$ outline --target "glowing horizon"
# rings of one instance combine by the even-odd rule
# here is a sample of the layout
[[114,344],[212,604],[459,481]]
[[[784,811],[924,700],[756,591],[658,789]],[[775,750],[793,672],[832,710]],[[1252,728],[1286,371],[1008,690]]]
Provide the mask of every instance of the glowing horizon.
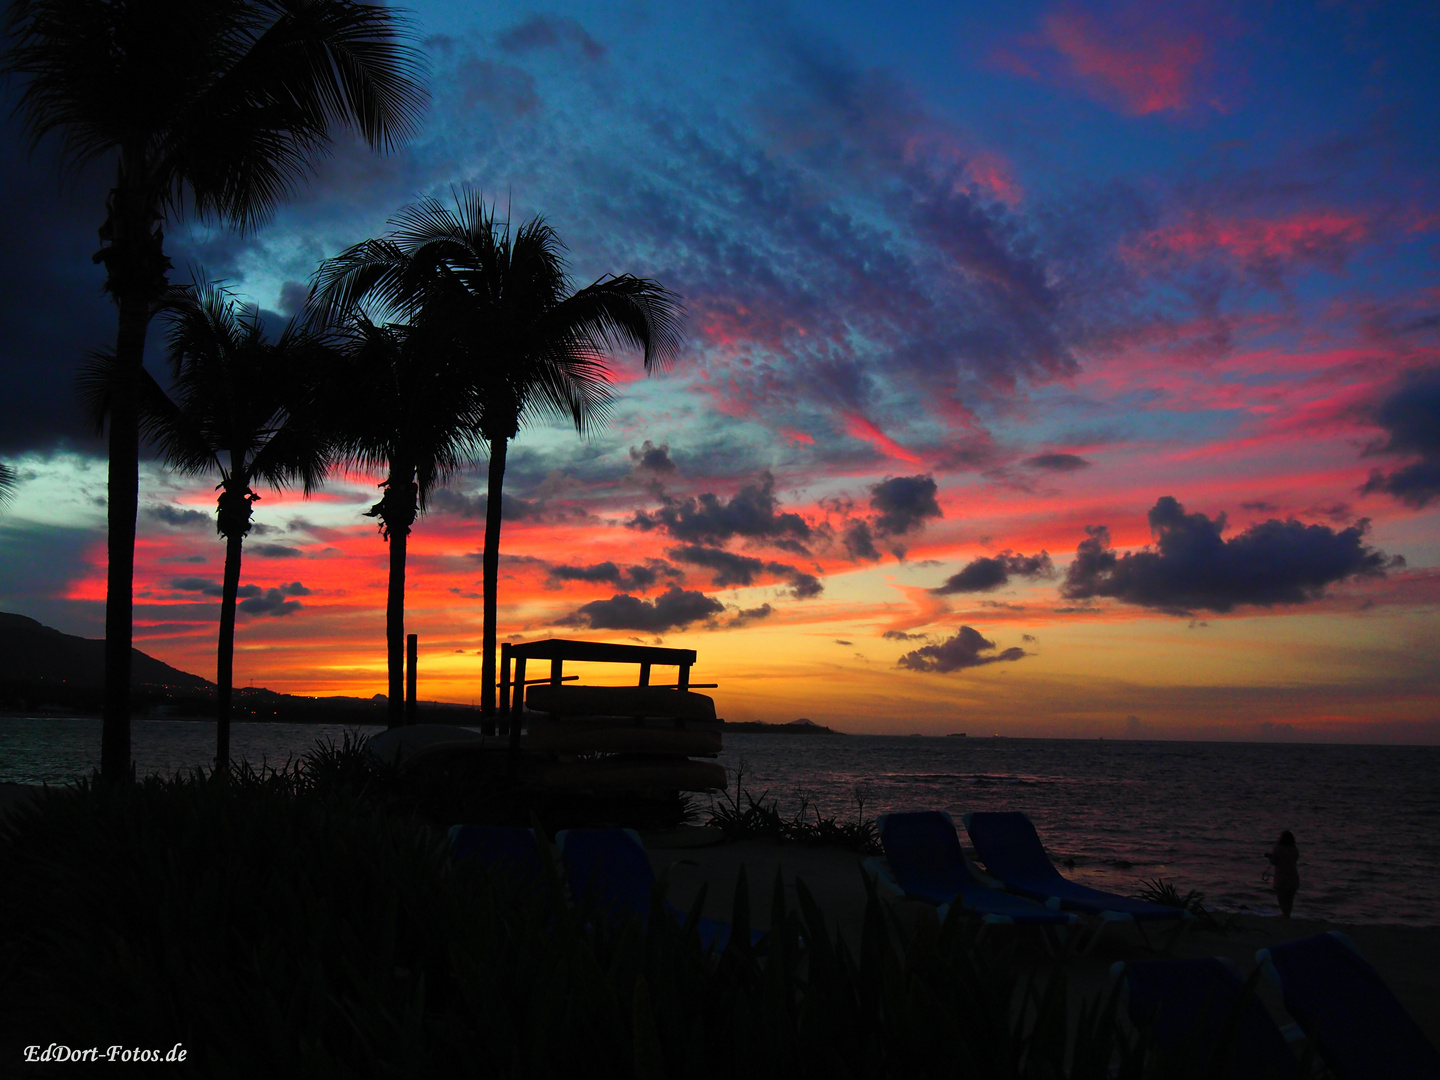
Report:
[[[543,15],[502,3],[482,12],[422,3],[416,19],[433,67],[434,100],[422,134],[388,159],[346,144],[271,222],[246,237],[188,222],[166,229],[175,266],[204,265],[277,325],[298,309],[318,261],[371,235],[403,204],[466,182],[499,199],[517,222],[542,213],[567,243],[577,286],[610,272],[649,275],[686,297],[688,345],[673,372],[644,379],[636,356],[618,355],[612,423],[585,441],[559,426],[526,429],[510,448],[500,582],[500,640],[563,636],[692,647],[727,719],[811,720],[851,732],[1440,742],[1440,263],[1440,194],[1429,112],[1440,21],[1419,9],[1368,13],[1357,30],[1337,12],[1168,11],[1127,3],[911,12],[880,25],[807,2],[742,20],[657,8],[638,21],[571,3]],[[114,336],[113,317],[88,258],[109,175],[94,170],[56,195],[45,155],[29,161],[10,130],[6,195],[37,212],[4,243],[53,253],[7,295],[1,457],[22,480],[0,517],[0,606],[70,632],[99,637],[105,592],[104,449],[81,425],[68,386],[75,361]],[[378,497],[377,476],[336,475],[311,499],[262,489],[243,563],[234,681],[302,695],[384,693],[387,547],[364,512]],[[135,647],[212,680],[223,542],[214,534],[214,478],[184,479],[144,464],[136,558]],[[422,700],[479,700],[484,461],[440,488],[410,537],[405,621],[419,637]],[[151,326],[151,369],[163,373],[159,324]]]

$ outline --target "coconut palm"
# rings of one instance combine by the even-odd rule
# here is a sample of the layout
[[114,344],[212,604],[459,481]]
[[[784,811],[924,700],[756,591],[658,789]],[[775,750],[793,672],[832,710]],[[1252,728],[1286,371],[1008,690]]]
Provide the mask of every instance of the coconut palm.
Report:
[[419,327],[398,323],[377,326],[362,309],[352,308],[335,324],[346,339],[341,348],[341,363],[334,369],[323,394],[330,419],[327,435],[339,462],[353,469],[384,474],[382,498],[366,514],[377,519],[382,537],[389,543],[389,574],[386,615],[389,727],[404,724],[405,581],[408,537],[418,516],[427,510],[431,492],[458,469],[473,460],[478,450],[475,434],[479,416],[478,400],[452,347]]
[[162,226],[185,209],[246,230],[263,222],[327,147],[336,124],[352,127],[374,148],[389,148],[414,127],[424,97],[418,81],[422,61],[405,42],[402,22],[382,6],[339,0],[12,0],[3,21],[7,44],[0,70],[18,77],[18,110],[34,143],[58,131],[69,167],[109,157],[117,165],[95,261],[105,264],[107,290],[119,308],[109,429],[108,571],[106,621],[106,685],[100,771],[108,780],[128,776],[130,764],[129,696],[133,567],[138,487],[139,403],[147,325],[168,284]]
[[499,222],[477,193],[467,189],[456,194],[454,209],[430,197],[398,212],[390,236],[356,245],[329,262],[317,276],[315,294],[321,312],[364,301],[403,314],[416,325],[432,326],[462,353],[481,404],[479,431],[489,450],[486,526],[483,557],[482,712],[493,715],[496,695],[495,661],[498,566],[503,484],[508,445],[525,425],[543,419],[568,419],[580,435],[604,420],[610,401],[607,355],[622,347],[639,348],[646,373],[669,366],[679,349],[680,299],[654,281],[629,275],[604,277],[572,293],[559,235],[539,216],[511,231],[509,221]]
[[217,659],[217,777],[228,774],[235,623],[243,540],[250,530],[256,484],[262,482],[279,490],[298,482],[307,496],[324,478],[329,450],[314,421],[314,391],[327,344],[291,321],[273,342],[266,339],[257,308],[242,308],[225,289],[202,280],[184,291],[167,311],[167,345],[174,378],[174,404],[154,412],[149,428],[170,466],[185,474],[219,473],[217,531],[226,541]]

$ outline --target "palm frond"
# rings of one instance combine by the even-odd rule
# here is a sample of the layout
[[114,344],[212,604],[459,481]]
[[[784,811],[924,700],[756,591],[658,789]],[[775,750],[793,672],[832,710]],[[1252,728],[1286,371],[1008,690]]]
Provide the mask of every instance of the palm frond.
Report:
[[7,503],[13,498],[18,484],[18,478],[13,468],[0,461],[0,505]]
[[102,434],[122,380],[130,378],[135,380],[134,392],[138,403],[140,434],[143,441],[161,444],[164,453],[165,428],[176,415],[177,407],[149,371],[143,368],[127,371],[117,361],[111,350],[97,350],[89,355],[76,377],[75,385],[83,416],[97,435]]
[[275,342],[268,341],[257,309],[242,306],[228,290],[197,273],[195,282],[167,307],[167,350],[174,374],[177,404],[157,430],[168,464],[188,473],[218,469],[224,477],[247,487],[258,479],[280,489],[298,481],[308,495],[323,480],[332,456],[321,427],[303,421],[313,410],[318,372],[329,343],[307,333],[292,320]]
[[102,0],[14,0],[5,14],[7,42],[0,69],[18,76],[22,89],[15,107],[33,144],[59,130],[66,160],[76,165],[123,147],[128,168],[144,170],[129,179],[155,201],[183,209],[187,194],[202,215],[217,215],[247,230],[265,219],[329,146],[333,127],[352,127],[374,148],[386,150],[416,129],[425,98],[425,65],[405,18],[383,5],[343,0],[236,0],[226,3],[162,0],[123,4]]
[[551,315],[554,323],[571,327],[575,333],[599,351],[629,346],[642,350],[645,369],[667,371],[677,358],[683,342],[684,307],[681,298],[650,279],[625,275],[602,278],[569,298]]

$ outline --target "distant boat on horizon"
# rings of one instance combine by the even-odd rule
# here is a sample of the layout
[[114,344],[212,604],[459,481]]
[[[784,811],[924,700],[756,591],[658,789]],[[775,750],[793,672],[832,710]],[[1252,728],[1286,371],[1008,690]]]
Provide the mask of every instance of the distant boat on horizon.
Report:
[[967,732],[951,732],[946,735],[947,738],[967,738]]

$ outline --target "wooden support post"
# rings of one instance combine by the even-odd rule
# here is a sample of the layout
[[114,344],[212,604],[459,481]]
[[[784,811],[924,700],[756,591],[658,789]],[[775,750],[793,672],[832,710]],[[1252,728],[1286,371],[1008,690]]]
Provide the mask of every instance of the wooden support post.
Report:
[[689,688],[690,664],[680,664],[679,668],[678,689],[686,692]]
[[[511,667],[511,643],[501,643],[501,671],[498,716],[509,718],[511,711],[510,689]],[[491,736],[496,734],[497,726],[494,718],[486,716],[481,721],[482,735]]]
[[499,703],[499,715],[509,715],[511,708],[510,694],[511,680],[511,666],[512,660],[510,643],[501,643],[501,673]]
[[414,725],[417,721],[418,704],[416,695],[417,691],[417,676],[418,634],[408,634],[407,639],[407,664],[406,681],[405,724]]
[[526,659],[523,655],[516,659],[515,673],[513,685],[514,700],[510,713],[509,730],[510,748],[513,753],[519,750],[521,722],[523,716],[526,668]]
[[639,686],[649,686],[651,673],[651,662],[642,662],[640,666]]
[[562,682],[563,666],[563,661],[557,658],[551,660],[550,679],[551,685],[559,686]]

